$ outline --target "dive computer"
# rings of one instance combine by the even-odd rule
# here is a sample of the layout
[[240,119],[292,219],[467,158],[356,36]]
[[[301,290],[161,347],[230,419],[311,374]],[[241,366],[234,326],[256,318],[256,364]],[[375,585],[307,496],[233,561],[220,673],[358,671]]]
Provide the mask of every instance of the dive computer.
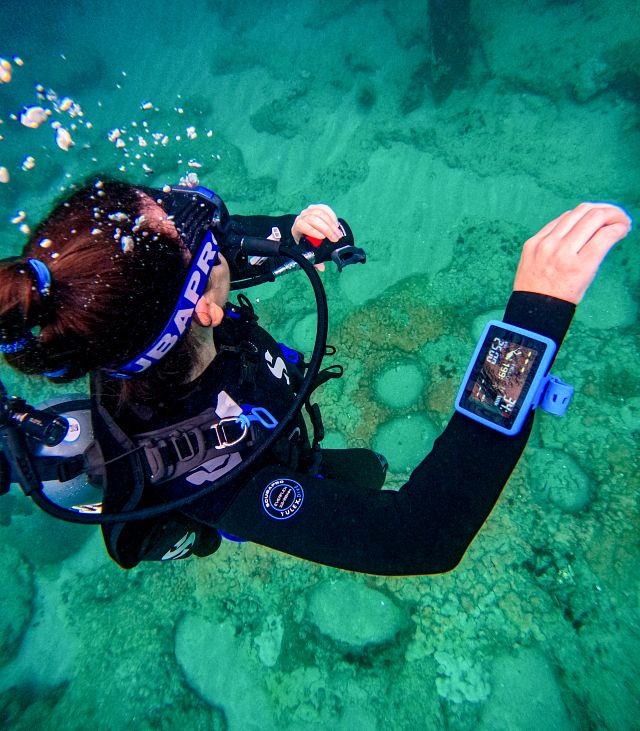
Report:
[[530,411],[540,406],[544,410],[557,415],[565,414],[574,391],[573,387],[550,374],[549,370],[557,349],[555,342],[549,338],[525,329],[492,319],[485,327],[476,348],[456,398],[455,409],[472,419],[506,435],[515,435],[520,431]]

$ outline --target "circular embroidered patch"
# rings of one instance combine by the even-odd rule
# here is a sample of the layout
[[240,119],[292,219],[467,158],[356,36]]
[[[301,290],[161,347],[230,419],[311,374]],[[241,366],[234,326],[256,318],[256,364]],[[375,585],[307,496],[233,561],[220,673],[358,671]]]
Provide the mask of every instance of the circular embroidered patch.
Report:
[[269,483],[263,491],[262,500],[262,504],[265,511],[269,516],[277,520],[285,520],[290,518],[297,513],[302,505],[304,498],[304,493],[301,485],[297,482],[288,478],[279,478]]

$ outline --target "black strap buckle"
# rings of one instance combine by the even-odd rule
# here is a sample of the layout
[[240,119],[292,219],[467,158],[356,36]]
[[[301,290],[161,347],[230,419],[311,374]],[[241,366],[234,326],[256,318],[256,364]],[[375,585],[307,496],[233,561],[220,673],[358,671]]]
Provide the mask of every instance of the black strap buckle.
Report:
[[86,471],[84,455],[77,455],[62,460],[56,465],[57,469],[57,477],[60,482],[66,482],[76,477]]
[[177,436],[170,437],[170,441],[175,450],[175,452],[179,462],[187,461],[193,458],[197,453],[197,440],[195,446],[189,433],[185,433]]

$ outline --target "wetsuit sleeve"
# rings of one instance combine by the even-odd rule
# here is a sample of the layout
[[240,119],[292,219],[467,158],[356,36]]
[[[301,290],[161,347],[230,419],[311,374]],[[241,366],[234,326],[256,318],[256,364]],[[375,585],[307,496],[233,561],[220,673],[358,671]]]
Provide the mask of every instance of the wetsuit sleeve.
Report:
[[[251,237],[276,239],[288,246],[296,246],[291,230],[297,215],[291,214],[273,217],[267,216],[242,216],[234,215],[230,217],[227,227],[227,234],[236,237],[246,236]],[[234,263],[234,280],[247,280],[253,277],[269,277],[272,271],[286,262],[286,257],[271,257],[261,264],[251,264],[245,255],[239,254]]]
[[[439,573],[454,569],[495,505],[527,442],[534,416],[530,415],[522,431],[516,436],[503,435],[456,412],[428,455],[416,468],[405,485],[398,491],[361,489],[354,480],[323,479],[301,474],[276,466],[264,467],[239,493],[217,524],[223,531],[311,561],[349,570],[386,575],[409,575]],[[571,303],[537,294],[519,292],[512,295],[504,317],[505,321],[549,336],[560,346],[575,310]],[[284,517],[272,506],[274,494],[285,511]],[[289,480],[293,491],[284,490],[279,480]]]
[[241,233],[242,235],[262,238],[277,237],[288,245],[295,245],[291,230],[296,217],[295,213],[279,216],[244,216],[234,215],[230,216],[229,227],[234,233]]

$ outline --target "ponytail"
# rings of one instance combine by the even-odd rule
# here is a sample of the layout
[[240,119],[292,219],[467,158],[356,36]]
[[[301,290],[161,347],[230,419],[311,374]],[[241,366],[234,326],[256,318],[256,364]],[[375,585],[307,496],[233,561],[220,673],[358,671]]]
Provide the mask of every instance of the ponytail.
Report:
[[[38,360],[43,360],[44,355],[42,343],[36,336],[52,317],[51,297],[51,274],[47,266],[43,261],[34,258],[14,257],[0,262],[0,298],[3,304],[3,315],[0,321],[0,351],[8,357],[9,362],[34,359],[34,352],[39,351]],[[24,372],[41,372],[28,369]]]

